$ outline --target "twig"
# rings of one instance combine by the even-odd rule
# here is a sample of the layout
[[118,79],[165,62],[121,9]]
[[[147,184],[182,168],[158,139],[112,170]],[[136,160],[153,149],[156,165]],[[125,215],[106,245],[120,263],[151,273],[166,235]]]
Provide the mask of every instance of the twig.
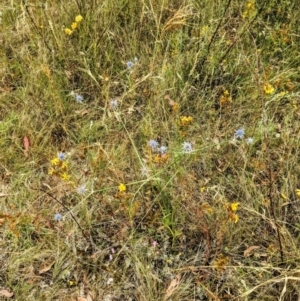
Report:
[[28,8],[29,7],[26,3],[25,6],[24,4],[25,8],[25,9],[30,19],[32,24],[33,24],[36,30],[41,37],[44,42],[46,47],[49,51],[51,54],[52,52],[52,51],[49,45],[41,33],[40,29],[39,29],[34,20]]
[[277,220],[275,212],[275,207],[273,197],[273,184],[271,164],[270,160],[270,156],[268,156],[268,169],[269,187],[269,191],[268,195],[270,202],[271,214],[274,221],[275,227],[276,225],[277,238],[280,251],[281,262],[283,263],[284,261],[284,257],[282,244],[281,239],[280,232],[279,230],[280,226]]

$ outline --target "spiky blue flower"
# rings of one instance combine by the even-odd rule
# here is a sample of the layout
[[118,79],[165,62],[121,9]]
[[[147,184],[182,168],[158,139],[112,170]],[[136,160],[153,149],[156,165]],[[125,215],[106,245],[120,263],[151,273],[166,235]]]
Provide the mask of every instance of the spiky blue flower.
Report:
[[78,194],[83,195],[87,192],[87,189],[85,184],[82,185],[78,187],[77,188],[76,190]]
[[160,146],[162,147],[158,148],[158,152],[160,152],[162,154],[166,153],[167,149],[167,147],[165,146]]
[[65,160],[66,156],[66,154],[62,152],[61,151],[58,155],[58,159],[61,161]]
[[109,103],[110,108],[113,110],[117,109],[118,105],[118,101],[116,99],[112,99]]
[[184,142],[182,146],[182,149],[184,153],[191,153],[193,151],[193,147],[191,143],[189,142]]
[[249,145],[253,144],[254,140],[252,137],[248,137],[250,138],[247,138],[246,143]]
[[76,94],[75,98],[78,103],[82,103],[83,101],[83,96],[79,94]]
[[236,130],[234,135],[236,139],[237,138],[240,139],[244,138],[245,132],[244,128],[239,128],[241,129]]
[[134,65],[134,63],[132,61],[128,61],[126,64],[128,69],[131,69]]
[[149,146],[150,146],[152,150],[156,150],[158,146],[158,142],[155,140],[151,139],[149,142]]
[[62,219],[62,215],[60,213],[56,213],[54,216],[54,220],[59,221]]

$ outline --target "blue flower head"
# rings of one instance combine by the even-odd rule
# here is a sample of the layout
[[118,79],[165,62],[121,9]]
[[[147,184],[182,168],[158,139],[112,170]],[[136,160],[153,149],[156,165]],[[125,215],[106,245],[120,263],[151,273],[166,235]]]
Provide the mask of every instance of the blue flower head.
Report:
[[65,153],[60,152],[58,155],[58,159],[61,161],[65,160],[66,156]]
[[62,219],[62,215],[60,213],[56,213],[54,216],[54,220],[59,221]]
[[150,146],[152,150],[156,150],[158,146],[158,142],[156,140],[152,140],[152,138],[149,142],[149,146]]
[[191,143],[189,142],[184,142],[182,146],[182,149],[184,153],[191,153],[193,151],[193,147]]
[[117,109],[118,105],[118,101],[116,99],[112,99],[109,103],[110,108],[113,110]]
[[78,194],[83,195],[87,192],[87,189],[85,184],[84,184],[80,186],[76,189],[76,190]]
[[131,69],[133,67],[134,63],[132,61],[128,61],[126,64],[128,69]]
[[83,96],[79,94],[76,94],[75,98],[78,103],[82,103],[83,101]]
[[160,146],[162,147],[158,148],[158,151],[162,154],[166,153],[167,149],[167,147],[165,146]]
[[254,140],[252,137],[248,137],[250,138],[247,138],[246,143],[249,145],[253,144]]
[[239,128],[241,129],[236,130],[234,135],[236,139],[237,138],[240,139],[244,138],[245,132],[244,128]]

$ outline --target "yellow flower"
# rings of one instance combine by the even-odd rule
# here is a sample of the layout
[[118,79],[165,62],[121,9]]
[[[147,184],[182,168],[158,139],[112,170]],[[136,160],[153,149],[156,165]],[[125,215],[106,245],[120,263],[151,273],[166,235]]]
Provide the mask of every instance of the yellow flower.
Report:
[[273,86],[271,84],[267,83],[266,83],[263,88],[266,95],[267,94],[273,94],[274,90],[275,90]]
[[68,168],[68,166],[66,162],[62,162],[61,165],[61,169],[67,170]]
[[52,169],[51,167],[48,172],[49,175],[53,175],[54,171],[53,167]]
[[126,191],[126,186],[122,183],[120,183],[119,187],[118,187],[120,192],[122,192]]
[[238,215],[235,213],[238,209],[238,207],[240,203],[239,202],[236,202],[232,203],[227,203],[225,204],[225,208],[227,209],[229,217],[229,219],[235,223],[237,223],[239,219]]
[[206,188],[207,187],[204,186],[200,187],[200,192],[205,192]]
[[210,215],[212,215],[214,211],[212,207],[207,203],[205,203],[201,205],[202,210],[207,214]]
[[57,166],[59,163],[60,162],[58,158],[55,158],[51,160],[51,165]]
[[254,3],[250,2],[247,3],[247,7],[250,11],[251,9],[254,10],[255,8]]
[[209,26],[207,25],[206,25],[202,27],[200,31],[201,36],[203,34],[208,30]]
[[189,116],[182,116],[180,120],[180,124],[183,126],[185,126],[193,122],[193,117]]
[[300,197],[300,189],[296,189],[295,192],[298,197]]
[[77,15],[75,18],[75,20],[77,23],[82,21],[83,19],[84,18],[80,15]]
[[78,27],[78,23],[77,22],[73,22],[71,25],[72,30],[74,30]]
[[279,93],[278,96],[281,97],[285,96],[285,95],[289,93],[287,91],[283,91]]
[[236,223],[238,222],[239,218],[237,214],[232,214],[231,217],[230,217],[233,222]]
[[220,94],[219,101],[220,105],[222,106],[226,106],[230,104],[231,102],[232,104],[232,96],[231,98],[230,94],[228,90],[225,90],[221,96]]
[[63,173],[61,176],[62,180],[65,180],[66,181],[70,179],[70,175],[66,174],[68,173]]
[[229,257],[225,256],[221,254],[214,262],[214,267],[215,265],[216,269],[220,271],[225,269],[226,266],[229,262]]
[[67,35],[71,35],[73,31],[71,29],[67,28],[64,29],[64,30]]
[[238,207],[240,203],[238,202],[234,202],[236,203],[231,203],[231,209],[233,212],[237,211]]
[[287,200],[287,196],[283,193],[280,194],[283,199],[286,200]]

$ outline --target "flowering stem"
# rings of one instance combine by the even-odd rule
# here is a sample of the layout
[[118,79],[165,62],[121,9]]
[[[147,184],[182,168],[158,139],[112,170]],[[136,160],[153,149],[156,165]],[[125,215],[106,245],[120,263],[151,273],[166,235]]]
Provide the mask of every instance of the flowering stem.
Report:
[[78,227],[81,231],[83,236],[86,240],[89,245],[90,245],[91,249],[94,249],[94,245],[95,245],[91,236],[88,237],[84,231],[84,230],[80,225],[75,217],[69,208],[66,206],[50,193],[42,189],[36,189],[32,188],[32,189],[41,191],[48,195],[49,196],[53,199],[59,204],[66,210],[69,212],[72,218],[77,225]]

